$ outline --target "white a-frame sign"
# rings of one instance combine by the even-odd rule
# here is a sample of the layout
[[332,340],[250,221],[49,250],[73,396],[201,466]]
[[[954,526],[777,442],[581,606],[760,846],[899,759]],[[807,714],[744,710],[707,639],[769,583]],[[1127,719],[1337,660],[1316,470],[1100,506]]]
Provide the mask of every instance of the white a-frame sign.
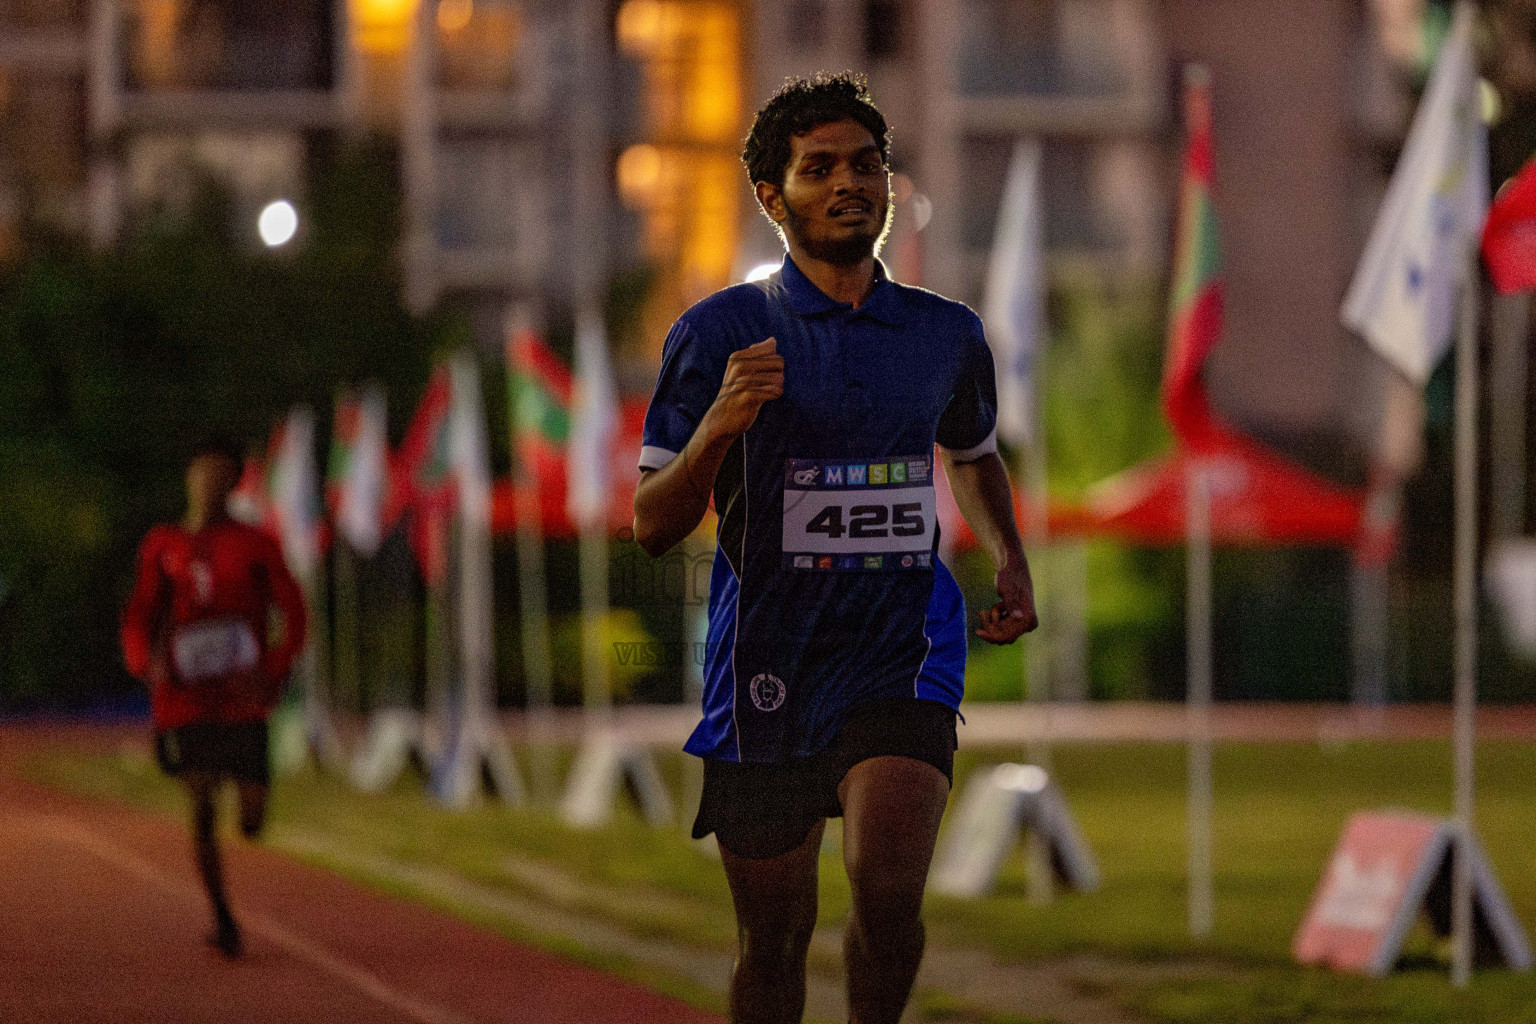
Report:
[[937,892],[963,898],[977,898],[991,891],[1001,866],[1027,827],[1046,842],[1054,872],[1065,885],[1077,891],[1096,890],[1100,880],[1095,859],[1079,832],[1062,795],[1044,770],[1035,765],[1003,764],[978,772],[965,788],[953,821],[939,846],[930,878],[930,888]]

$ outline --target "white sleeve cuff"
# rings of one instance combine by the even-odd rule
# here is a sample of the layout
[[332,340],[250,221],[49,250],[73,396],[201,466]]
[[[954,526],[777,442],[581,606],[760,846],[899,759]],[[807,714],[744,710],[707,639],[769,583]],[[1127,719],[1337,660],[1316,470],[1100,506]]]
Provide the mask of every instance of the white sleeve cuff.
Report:
[[656,446],[642,446],[639,461],[639,469],[644,470],[654,470],[662,468],[675,458],[678,453]]
[[962,450],[944,449],[955,462],[970,462],[997,451],[997,432],[995,426],[983,441],[973,447]]

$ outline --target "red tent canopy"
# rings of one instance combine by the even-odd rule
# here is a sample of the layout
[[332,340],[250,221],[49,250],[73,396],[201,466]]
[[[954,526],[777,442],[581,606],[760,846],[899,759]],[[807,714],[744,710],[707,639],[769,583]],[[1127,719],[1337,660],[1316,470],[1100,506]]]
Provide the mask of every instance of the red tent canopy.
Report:
[[1365,492],[1349,490],[1292,464],[1245,438],[1225,432],[1208,436],[1198,452],[1182,446],[1099,483],[1089,491],[1076,524],[1063,514],[1060,526],[1069,532],[1112,535],[1135,543],[1161,545],[1182,543],[1186,535],[1187,488],[1193,472],[1203,470],[1209,482],[1211,534],[1215,544],[1255,546],[1289,544],[1353,545],[1360,536]]

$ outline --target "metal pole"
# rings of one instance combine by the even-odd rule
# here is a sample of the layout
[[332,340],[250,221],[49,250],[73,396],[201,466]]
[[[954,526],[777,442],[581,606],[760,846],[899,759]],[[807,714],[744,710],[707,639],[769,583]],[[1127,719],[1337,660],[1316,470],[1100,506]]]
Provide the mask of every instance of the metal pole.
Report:
[[[510,421],[517,518],[517,544],[519,575],[519,602],[526,703],[527,740],[533,800],[540,805],[551,805],[558,797],[558,787],[552,749],[546,741],[552,697],[552,666],[547,608],[547,585],[541,503],[532,474],[518,452],[518,410],[514,407]],[[533,327],[534,312],[520,305],[510,311],[506,329],[512,338]],[[517,374],[518,368],[509,361],[507,374]]]
[[608,672],[608,653],[604,648],[604,621],[609,605],[609,566],[606,524],[581,530],[579,546],[582,612],[584,703],[587,711],[605,715],[611,704],[611,689]]
[[1187,480],[1187,690],[1186,711],[1188,723],[1187,755],[1188,789],[1188,923],[1190,934],[1200,939],[1211,935],[1214,921],[1212,866],[1212,811],[1213,795],[1210,709],[1212,697],[1212,632],[1210,488],[1206,469],[1198,463],[1190,467]]
[[418,7],[407,50],[401,119],[401,151],[405,225],[403,251],[405,303],[414,314],[423,314],[435,303],[438,293],[434,223],[437,209],[436,152],[437,136],[435,4],[421,3]]
[[1351,572],[1352,610],[1351,634],[1353,659],[1351,698],[1355,707],[1379,711],[1386,703],[1386,671],[1388,612],[1388,567],[1384,564],[1355,562]]
[[[1043,441],[1038,413],[1035,417],[1034,436],[1021,453],[1020,474],[1027,487],[1025,531],[1036,585],[1037,610],[1043,611],[1040,596],[1049,601],[1052,597],[1054,552],[1049,551],[1045,489],[1046,472]],[[1025,638],[1026,701],[1042,710],[1041,730],[1028,744],[1029,760],[1048,773],[1052,770],[1051,728],[1049,704],[1051,697],[1051,665],[1054,637],[1046,615],[1034,634]],[[1026,834],[1027,878],[1028,899],[1032,905],[1047,905],[1053,900],[1052,864],[1048,839],[1035,827]]]
[[92,247],[99,250],[108,248],[115,242],[120,226],[120,175],[115,152],[115,137],[121,122],[121,107],[119,43],[120,12],[117,0],[96,0],[90,7],[87,33],[85,85],[89,134],[88,201],[88,235]]
[[335,624],[333,642],[333,688],[336,710],[352,714],[362,713],[364,703],[361,664],[361,600],[358,582],[358,555],[339,534],[333,542],[333,564],[335,604]]
[[1473,824],[1477,643],[1477,431],[1479,374],[1478,329],[1479,277],[1474,255],[1467,263],[1461,291],[1459,328],[1456,340],[1455,443],[1455,516],[1453,588],[1455,643],[1454,740],[1454,817],[1456,833],[1452,886],[1453,985],[1460,987],[1470,983],[1474,950],[1472,877],[1468,853]]
[[[573,217],[576,237],[572,270],[573,291],[580,316],[600,317],[607,262],[605,229],[608,207],[607,127],[604,111],[607,87],[607,5],[601,0],[583,0],[572,9],[580,63],[584,71],[580,93],[576,98],[571,129]],[[603,621],[609,607],[607,516],[602,524],[581,528],[579,542],[582,618],[584,698],[587,709],[605,715],[611,700],[606,652],[603,648]]]
[[1493,297],[1490,327],[1492,347],[1490,371],[1490,534],[1496,538],[1520,537],[1524,532],[1526,497],[1526,408],[1528,376],[1527,338],[1529,327],[1530,292],[1521,292]]

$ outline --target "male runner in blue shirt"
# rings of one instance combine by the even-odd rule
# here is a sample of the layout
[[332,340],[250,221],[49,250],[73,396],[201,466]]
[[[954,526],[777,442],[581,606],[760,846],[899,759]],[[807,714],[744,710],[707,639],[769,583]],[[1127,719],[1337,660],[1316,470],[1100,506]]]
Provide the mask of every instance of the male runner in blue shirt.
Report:
[[889,223],[888,128],[858,75],[791,81],[758,112],[743,155],[759,203],[789,250],[781,270],[764,281],[725,289],[689,309],[672,327],[645,426],[635,507],[635,538],[653,556],[667,551],[700,524],[712,492],[719,521],[711,588],[703,719],[685,749],[705,759],[705,786],[694,835],[716,834],[738,918],[740,949],[729,998],[736,1024],[800,1021],[804,1006],[806,952],[816,918],[817,856],[826,817],[844,816],[844,857],[854,897],[844,939],[851,1022],[897,1024],[924,950],[922,893],[951,780],[966,647],[965,609],[955,581],[938,559],[933,474],[935,441],[960,509],[995,563],[999,603],[980,613],[979,637],[1009,644],[1036,625],[1029,573],[1014,516],[1008,476],[996,450],[994,365],[979,320],[966,306],[890,281],[874,255]]

